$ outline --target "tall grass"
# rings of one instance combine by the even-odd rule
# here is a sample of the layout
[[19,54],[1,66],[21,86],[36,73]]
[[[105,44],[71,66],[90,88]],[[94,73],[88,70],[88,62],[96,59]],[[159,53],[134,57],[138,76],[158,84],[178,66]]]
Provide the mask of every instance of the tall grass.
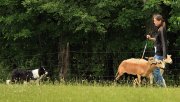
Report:
[[140,87],[136,88],[124,86],[119,86],[109,85],[110,86],[103,85],[105,86],[99,85],[82,85],[78,84],[74,85],[75,84],[61,85],[62,84],[54,85],[10,85],[0,84],[0,102],[180,102],[180,88],[164,88]]

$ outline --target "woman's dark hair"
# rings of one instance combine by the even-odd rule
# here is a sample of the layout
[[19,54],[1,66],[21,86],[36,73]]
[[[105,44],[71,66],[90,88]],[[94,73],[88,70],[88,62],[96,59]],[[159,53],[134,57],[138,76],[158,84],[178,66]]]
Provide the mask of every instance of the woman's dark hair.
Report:
[[154,14],[153,17],[153,19],[155,19],[159,21],[161,20],[162,21],[162,25],[159,27],[163,27],[163,29],[166,29],[166,25],[165,21],[162,16],[163,15],[158,14]]

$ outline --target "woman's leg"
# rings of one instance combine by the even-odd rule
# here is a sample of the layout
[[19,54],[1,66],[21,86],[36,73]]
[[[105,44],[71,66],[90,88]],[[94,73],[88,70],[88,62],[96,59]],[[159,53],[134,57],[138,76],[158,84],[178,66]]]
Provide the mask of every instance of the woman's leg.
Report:
[[[164,87],[166,87],[166,84],[164,79],[161,73],[159,68],[157,68],[153,71],[153,75],[156,83],[161,86]],[[156,58],[154,59],[163,60],[163,57],[161,56],[155,55],[154,57]]]

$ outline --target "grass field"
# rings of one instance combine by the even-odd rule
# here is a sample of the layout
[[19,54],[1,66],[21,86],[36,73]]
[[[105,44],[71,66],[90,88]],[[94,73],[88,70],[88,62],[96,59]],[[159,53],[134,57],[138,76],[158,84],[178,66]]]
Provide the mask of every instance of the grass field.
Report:
[[10,85],[0,84],[0,102],[180,102],[180,88],[162,88],[142,87],[136,88],[124,86],[113,86],[91,85],[93,86],[87,85],[43,85],[37,86],[39,85]]

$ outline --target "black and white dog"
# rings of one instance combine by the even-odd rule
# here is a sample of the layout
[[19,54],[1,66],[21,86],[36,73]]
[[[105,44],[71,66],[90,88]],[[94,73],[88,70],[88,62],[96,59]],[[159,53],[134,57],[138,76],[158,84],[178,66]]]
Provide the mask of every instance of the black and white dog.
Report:
[[8,84],[13,83],[22,83],[29,82],[31,80],[37,80],[39,85],[40,80],[45,77],[48,73],[44,67],[42,65],[40,68],[31,70],[25,70],[16,68],[14,69],[13,70],[11,74],[11,80],[6,80],[7,85]]

